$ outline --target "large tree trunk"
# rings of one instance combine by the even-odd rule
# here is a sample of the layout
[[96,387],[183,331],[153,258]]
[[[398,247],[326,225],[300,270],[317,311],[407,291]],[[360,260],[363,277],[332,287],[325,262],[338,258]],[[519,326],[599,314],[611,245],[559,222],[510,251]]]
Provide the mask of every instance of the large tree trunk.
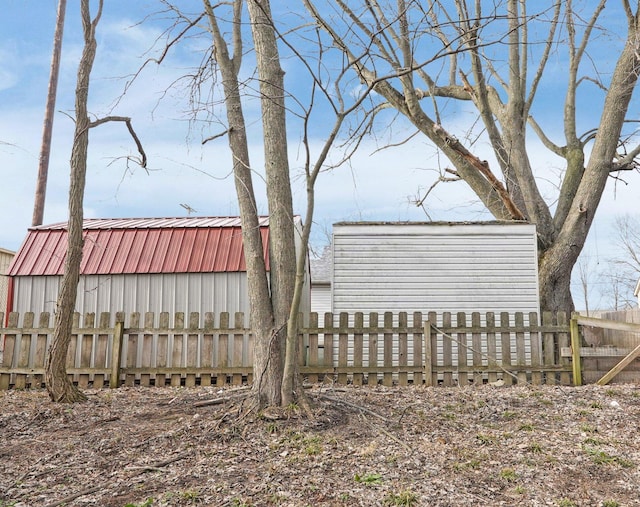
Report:
[[[230,56],[227,44],[222,35],[213,7],[208,0],[203,0],[214,42],[214,55],[222,76],[228,125],[229,145],[232,152],[234,176],[242,224],[244,250],[248,282],[248,293],[251,311],[250,319],[254,337],[254,380],[253,387],[258,407],[279,406],[281,401],[281,393],[280,389],[282,373],[281,343],[276,332],[272,302],[263,254],[263,248],[249,156],[247,136],[240,93],[240,84],[238,78],[242,56],[241,20],[242,0],[235,0],[233,28],[234,54]],[[274,227],[270,227],[270,235]]]
[[264,378],[264,384],[282,388],[281,404],[287,405],[295,399],[295,381],[297,377],[297,325],[292,336],[287,331],[294,291],[296,268],[296,259],[293,210],[289,170],[287,144],[284,73],[281,66],[269,0],[249,0],[248,4],[260,82],[267,195],[270,220],[270,254],[271,294],[275,323],[275,334],[273,338],[280,344],[284,370]]
[[48,353],[45,368],[45,380],[48,392],[52,400],[58,402],[74,402],[87,400],[85,396],[73,384],[66,375],[66,358],[72,330],[72,322],[76,299],[83,245],[83,201],[86,177],[88,138],[90,123],[87,111],[88,94],[91,74],[96,51],[95,29],[102,10],[102,0],[100,1],[96,18],[91,22],[89,7],[89,0],[81,0],[81,12],[85,43],[78,69],[75,106],[76,110],[76,124],[70,164],[71,168],[69,198],[68,242],[64,273],[56,306],[55,323],[52,344]]

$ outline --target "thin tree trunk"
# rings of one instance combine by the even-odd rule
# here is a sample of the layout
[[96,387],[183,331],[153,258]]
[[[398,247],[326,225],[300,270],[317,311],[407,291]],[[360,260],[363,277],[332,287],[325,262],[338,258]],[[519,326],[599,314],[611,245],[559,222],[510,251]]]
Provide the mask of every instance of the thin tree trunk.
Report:
[[102,11],[102,0],[99,3],[98,14],[92,23],[90,16],[89,0],[81,0],[81,11],[85,43],[78,69],[75,106],[76,110],[76,124],[70,164],[71,168],[69,202],[68,242],[64,273],[56,306],[55,322],[52,344],[47,357],[45,368],[45,380],[48,392],[52,400],[58,402],[74,402],[87,400],[84,394],[71,382],[66,374],[66,358],[72,330],[72,322],[76,299],[83,245],[83,203],[86,175],[90,121],[88,117],[87,107],[90,78],[96,51],[95,29]]
[[37,226],[43,224],[43,219],[46,196],[46,192],[53,126],[60,62],[62,42],[64,27],[66,8],[66,0],[59,0],[57,12],[55,33],[49,83],[47,97],[43,130],[43,135],[39,160],[38,176],[37,180],[32,221],[32,226]]

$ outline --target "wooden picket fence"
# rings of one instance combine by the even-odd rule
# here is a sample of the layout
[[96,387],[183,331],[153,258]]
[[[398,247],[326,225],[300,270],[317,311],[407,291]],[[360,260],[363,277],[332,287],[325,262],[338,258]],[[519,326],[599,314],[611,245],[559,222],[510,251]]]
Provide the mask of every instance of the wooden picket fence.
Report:
[[[300,332],[300,370],[310,382],[398,385],[416,384],[449,386],[488,382],[571,385],[572,381],[571,360],[560,355],[560,350],[570,344],[568,319],[565,314],[543,314],[541,323],[536,313],[525,314],[433,313],[358,313],[325,314],[322,326],[316,313],[309,314]],[[103,313],[97,320],[94,314],[75,316],[73,333],[67,359],[67,373],[81,388],[126,385],[180,386],[241,384],[252,380],[252,352],[254,339],[242,313],[233,314],[233,324],[229,314],[196,313],[175,313],[172,323],[168,313],[160,313],[158,323],[151,312],[143,316]],[[0,389],[42,387],[46,354],[52,338],[52,317],[47,313],[41,314],[36,325],[34,313],[25,313],[21,322],[18,314],[10,313],[4,327],[0,327]],[[5,323],[4,316],[0,312],[0,322]]]

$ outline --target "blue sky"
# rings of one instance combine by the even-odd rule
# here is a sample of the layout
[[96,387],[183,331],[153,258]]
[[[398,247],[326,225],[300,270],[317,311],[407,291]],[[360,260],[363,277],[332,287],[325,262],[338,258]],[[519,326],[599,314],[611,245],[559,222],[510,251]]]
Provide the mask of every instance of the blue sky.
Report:
[[[186,216],[185,203],[204,216],[237,214],[235,191],[229,173],[231,161],[224,139],[202,145],[201,138],[221,130],[201,123],[189,124],[186,89],[179,89],[164,93],[168,86],[202,56],[202,43],[193,40],[163,67],[149,66],[115,107],[129,76],[147,59],[149,46],[161,33],[157,23],[138,23],[158,5],[152,1],[108,0],[98,30],[98,49],[90,97],[90,111],[97,117],[112,113],[131,117],[149,158],[149,172],[133,165],[128,168],[121,157],[135,153],[135,148],[122,124],[107,124],[91,131],[85,211],[86,217],[131,217]],[[0,162],[2,177],[0,188],[0,247],[16,250],[30,227],[57,3],[53,0],[3,0],[3,15],[0,20]],[[425,213],[410,202],[420,188],[428,188],[437,174],[438,156],[424,139],[416,138],[401,148],[380,151],[374,140],[367,140],[349,165],[322,175],[318,182],[314,244],[325,243],[332,222],[346,220],[427,220]],[[66,220],[69,162],[73,129],[72,115],[76,69],[82,45],[78,0],[69,0],[51,158],[44,223]],[[601,205],[586,253],[604,257],[609,248],[612,218],[623,213],[638,213],[637,197],[640,186],[639,174],[628,174],[629,185],[610,183]],[[440,185],[429,203],[430,217],[435,220],[475,220],[490,219],[463,184]],[[301,152],[297,132],[289,137],[296,212],[303,213],[306,199],[299,170]],[[552,180],[560,165],[538,146],[531,135],[533,164]],[[251,162],[259,174],[262,163],[261,147],[257,136],[251,146]],[[463,115],[452,120],[448,127],[463,133],[470,119]],[[256,178],[259,206],[267,213],[260,178]],[[189,0],[180,3],[199,11],[201,1]],[[413,131],[399,124],[394,130],[400,137]],[[260,120],[252,116],[249,122],[254,128]],[[487,148],[484,158],[493,159]]]

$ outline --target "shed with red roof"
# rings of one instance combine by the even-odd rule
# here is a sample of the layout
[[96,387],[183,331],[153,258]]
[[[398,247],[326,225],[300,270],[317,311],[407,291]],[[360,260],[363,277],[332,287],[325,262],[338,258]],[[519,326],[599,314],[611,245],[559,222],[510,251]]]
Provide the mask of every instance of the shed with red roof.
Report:
[[[240,217],[184,217],[178,218],[84,219],[84,245],[76,309],[80,314],[110,312],[114,321],[116,312],[124,312],[127,317],[133,312],[155,312],[157,321],[160,312],[183,313],[199,312],[203,320],[205,312],[222,313],[249,312],[246,271],[242,242]],[[9,267],[9,296],[6,311],[27,312],[54,312],[66,254],[67,240],[67,222],[30,228],[26,238]],[[263,254],[268,267],[268,217],[261,217],[259,221],[264,248]],[[302,311],[308,310],[309,292],[307,288]]]

